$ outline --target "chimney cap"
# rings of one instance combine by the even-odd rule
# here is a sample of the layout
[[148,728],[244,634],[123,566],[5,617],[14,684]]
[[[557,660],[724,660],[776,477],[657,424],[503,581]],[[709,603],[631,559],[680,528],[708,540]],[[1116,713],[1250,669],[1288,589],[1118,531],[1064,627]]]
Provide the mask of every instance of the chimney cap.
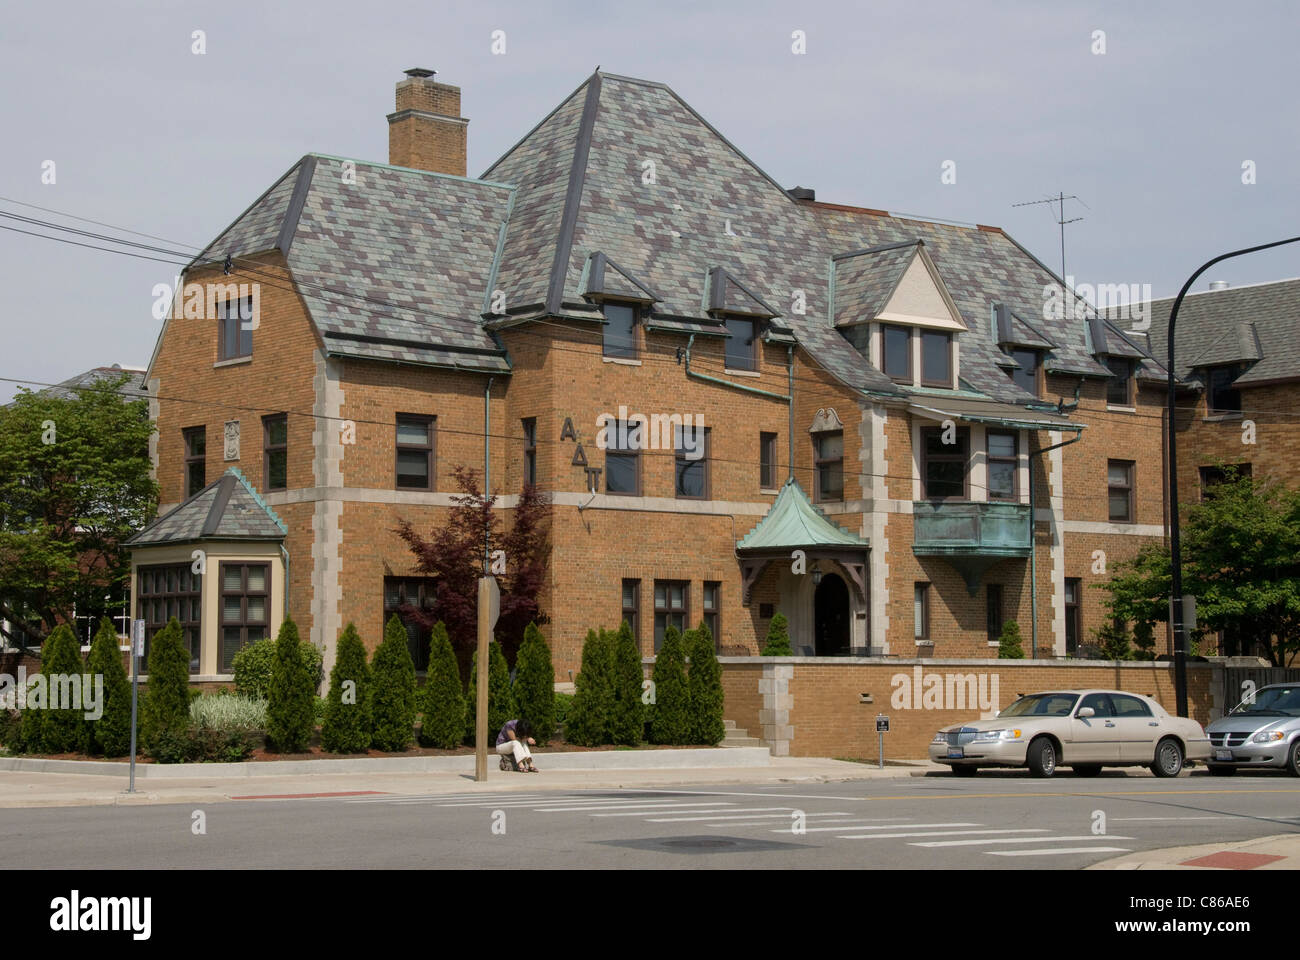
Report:
[[815,201],[815,189],[799,186],[795,186],[787,191],[789,196],[796,200],[800,200]]
[[426,78],[431,77],[436,74],[436,70],[425,68],[411,68],[404,71],[405,75],[412,78]]
[[1229,284],[1227,281],[1219,280],[1209,282],[1208,290],[1215,291],[1225,290],[1229,288]]

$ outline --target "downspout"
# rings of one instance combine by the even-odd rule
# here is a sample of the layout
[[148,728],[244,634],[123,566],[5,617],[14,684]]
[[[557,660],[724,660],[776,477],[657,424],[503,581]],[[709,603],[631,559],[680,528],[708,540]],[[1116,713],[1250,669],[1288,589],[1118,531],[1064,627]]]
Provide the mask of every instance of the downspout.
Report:
[[[485,387],[484,406],[485,427],[484,440],[484,488],[483,493],[485,506],[490,495],[490,393],[495,377],[489,376]],[[483,576],[488,576],[490,567],[489,562],[489,534],[490,526],[485,517],[483,565]]]
[[289,612],[290,608],[289,601],[290,571],[290,557],[286,547],[282,541],[280,548],[283,560],[284,572],[283,607],[283,614],[285,619],[289,618]]
[[1037,609],[1036,550],[1036,512],[1033,458],[1079,441],[1083,432],[1079,428],[1073,439],[1042,448],[1038,450],[1029,452],[1029,496],[1031,528],[1030,532],[1031,560],[1031,659],[1037,659],[1037,642],[1038,632]]

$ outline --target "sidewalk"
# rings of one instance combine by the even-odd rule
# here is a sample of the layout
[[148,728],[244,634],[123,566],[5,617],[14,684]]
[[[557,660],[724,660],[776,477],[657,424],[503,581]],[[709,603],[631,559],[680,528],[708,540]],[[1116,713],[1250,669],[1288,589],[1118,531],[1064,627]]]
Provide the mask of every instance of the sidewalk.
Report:
[[1283,834],[1237,842],[1226,842],[1143,851],[1100,862],[1085,869],[1093,870],[1300,870],[1300,834]]
[[[234,777],[191,767],[188,776],[140,777],[141,764],[137,766],[136,794],[127,794],[127,772],[124,764],[118,776],[12,770],[0,773],[0,808],[224,802],[239,799],[292,799],[356,793],[387,793],[397,795],[455,794],[507,790],[518,791],[659,788],[678,786],[732,784],[769,785],[785,783],[817,783],[923,775],[939,768],[924,761],[879,769],[872,765],[818,758],[774,758],[762,765],[714,765],[671,768],[584,769],[546,769],[535,775],[499,771],[497,756],[490,755],[487,782],[474,782],[472,756],[467,770],[400,772],[370,770],[334,773],[268,770],[246,771]],[[210,765],[204,767],[266,767],[270,764]],[[298,767],[298,763],[283,763],[275,767]]]

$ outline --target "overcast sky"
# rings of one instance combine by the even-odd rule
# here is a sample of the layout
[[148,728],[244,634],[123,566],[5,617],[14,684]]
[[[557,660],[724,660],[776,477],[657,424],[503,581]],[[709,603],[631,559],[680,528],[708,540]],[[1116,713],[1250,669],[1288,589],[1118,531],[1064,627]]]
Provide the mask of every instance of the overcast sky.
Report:
[[[1063,191],[1087,203],[1066,202],[1066,249],[1067,270],[1079,283],[1149,283],[1155,296],[1173,295],[1196,266],[1220,252],[1300,234],[1300,140],[1296,54],[1300,6],[1290,0],[1233,5],[1216,2],[815,2],[467,3],[316,0],[307,4],[141,2],[6,4],[0,33],[0,210],[45,217],[17,200],[198,246],[207,243],[303,154],[312,151],[386,162],[388,114],[402,69],[421,65],[461,88],[469,129],[469,173],[479,174],[595,69],[664,81],[779,183],[814,187],[820,200],[1002,227],[1056,270],[1060,261],[1056,211],[1047,206],[1012,207]],[[174,268],[0,230],[0,272],[8,301],[1,321],[0,376],[55,382],[96,365],[146,365],[160,327],[151,314],[154,284],[172,281]],[[1205,278],[1240,284],[1300,276],[1300,244],[1231,261]],[[495,30],[505,31],[505,54],[491,52]],[[791,52],[796,29],[806,35],[806,54]],[[55,161],[55,184],[42,183],[43,163]],[[956,183],[941,182],[945,161],[955,162]],[[196,29],[205,33],[206,54],[192,53]],[[1253,161],[1256,183],[1242,183],[1244,162]],[[1104,31],[1105,54],[1095,53],[1094,31]],[[10,398],[15,385],[0,382],[0,402]]]

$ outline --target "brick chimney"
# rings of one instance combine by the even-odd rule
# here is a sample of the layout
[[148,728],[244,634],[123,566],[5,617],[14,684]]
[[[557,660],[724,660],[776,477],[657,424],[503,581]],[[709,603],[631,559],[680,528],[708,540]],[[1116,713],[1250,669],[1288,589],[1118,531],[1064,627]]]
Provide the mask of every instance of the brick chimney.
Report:
[[466,153],[468,120],[460,116],[460,88],[434,81],[434,70],[415,68],[404,71],[407,79],[396,84],[396,112],[388,115],[390,150],[389,164],[460,176],[466,176],[467,164]]

